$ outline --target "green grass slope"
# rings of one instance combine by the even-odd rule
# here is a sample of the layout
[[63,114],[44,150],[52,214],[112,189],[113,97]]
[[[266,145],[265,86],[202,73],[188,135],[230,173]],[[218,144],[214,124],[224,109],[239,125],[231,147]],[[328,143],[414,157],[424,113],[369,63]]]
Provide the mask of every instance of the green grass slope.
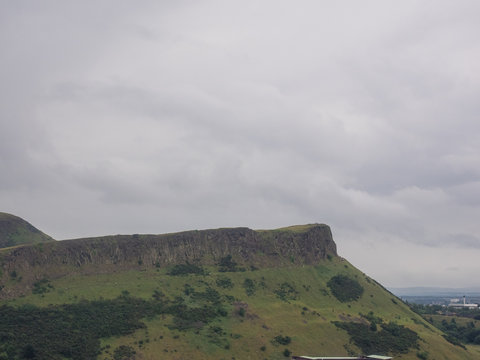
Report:
[[16,216],[6,213],[0,212],[0,248],[4,248],[9,247],[26,244],[30,244],[49,241],[52,241],[53,239],[36,228],[26,221]]
[[[412,311],[400,300],[342,258],[329,255],[313,264],[306,264],[292,258],[274,265],[257,261],[251,264],[231,255],[219,257],[214,264],[188,261],[150,267],[143,263],[135,269],[121,269],[102,274],[84,274],[76,272],[57,278],[44,278],[35,282],[29,294],[0,301],[0,359],[34,358],[39,359],[114,359],[288,359],[292,355],[333,356],[377,353],[393,355],[395,359],[479,359],[480,353],[476,347],[461,348],[446,341],[441,332]],[[303,231],[301,227],[262,232],[265,240],[277,236],[279,231]],[[7,288],[15,285],[24,274],[20,271],[1,286]]]

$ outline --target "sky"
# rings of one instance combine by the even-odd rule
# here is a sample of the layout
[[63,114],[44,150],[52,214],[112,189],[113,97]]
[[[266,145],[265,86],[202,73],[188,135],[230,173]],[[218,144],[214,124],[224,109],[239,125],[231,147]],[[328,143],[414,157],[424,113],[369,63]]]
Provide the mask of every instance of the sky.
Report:
[[295,224],[320,223],[330,224],[339,255],[387,287],[426,286],[466,287],[479,285],[480,253],[480,1],[438,1],[368,1],[221,1],[16,1],[0,0],[0,210],[20,216],[57,240],[110,234],[161,233],[197,229],[244,226],[256,229],[271,229]]

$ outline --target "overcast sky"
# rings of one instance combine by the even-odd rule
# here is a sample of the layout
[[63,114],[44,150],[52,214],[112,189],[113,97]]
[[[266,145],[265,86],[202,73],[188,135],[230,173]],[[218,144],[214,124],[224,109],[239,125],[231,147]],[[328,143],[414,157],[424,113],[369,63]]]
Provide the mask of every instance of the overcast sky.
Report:
[[480,284],[480,1],[223,1],[0,1],[0,210],[19,215],[56,239],[123,233],[159,233],[196,229],[240,226],[261,229],[316,222],[330,224],[340,255],[386,286],[471,286]]

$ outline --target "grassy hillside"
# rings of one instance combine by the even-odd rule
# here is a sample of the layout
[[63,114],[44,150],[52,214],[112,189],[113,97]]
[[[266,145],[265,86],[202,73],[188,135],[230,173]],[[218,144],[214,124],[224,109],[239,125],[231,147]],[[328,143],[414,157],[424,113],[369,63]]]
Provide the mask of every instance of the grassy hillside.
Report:
[[[276,263],[257,260],[268,255],[260,253],[255,257],[241,256],[231,248],[236,255],[223,254],[212,261],[179,261],[151,266],[147,262],[137,263],[137,268],[122,268],[102,274],[90,274],[77,271],[57,277],[45,277],[34,282],[28,293],[1,301],[0,310],[0,335],[4,340],[0,346],[0,358],[13,358],[88,359],[98,355],[98,359],[287,359],[292,355],[356,355],[368,352],[394,355],[394,359],[479,359],[480,351],[474,347],[462,348],[451,344],[442,337],[442,333],[409,309],[404,303],[343,259],[331,253],[313,263],[306,263],[288,254]],[[297,228],[261,232],[263,241],[294,233],[312,230]],[[24,268],[18,266],[16,275],[3,282],[4,291],[22,282]],[[57,349],[61,355],[44,355]],[[61,348],[66,341],[69,349]]]
[[0,212],[0,248],[10,247],[25,244],[30,244],[49,241],[54,240],[24,220],[16,216],[6,213]]

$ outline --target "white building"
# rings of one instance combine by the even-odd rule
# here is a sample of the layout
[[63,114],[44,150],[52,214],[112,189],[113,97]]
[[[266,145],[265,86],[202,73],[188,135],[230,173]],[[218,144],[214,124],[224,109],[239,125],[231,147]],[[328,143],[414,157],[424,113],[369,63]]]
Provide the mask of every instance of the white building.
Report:
[[474,309],[478,308],[478,304],[472,304],[466,303],[466,299],[464,295],[463,299],[463,303],[461,303],[460,304],[459,299],[452,299],[449,305],[448,305],[449,307],[460,308]]

